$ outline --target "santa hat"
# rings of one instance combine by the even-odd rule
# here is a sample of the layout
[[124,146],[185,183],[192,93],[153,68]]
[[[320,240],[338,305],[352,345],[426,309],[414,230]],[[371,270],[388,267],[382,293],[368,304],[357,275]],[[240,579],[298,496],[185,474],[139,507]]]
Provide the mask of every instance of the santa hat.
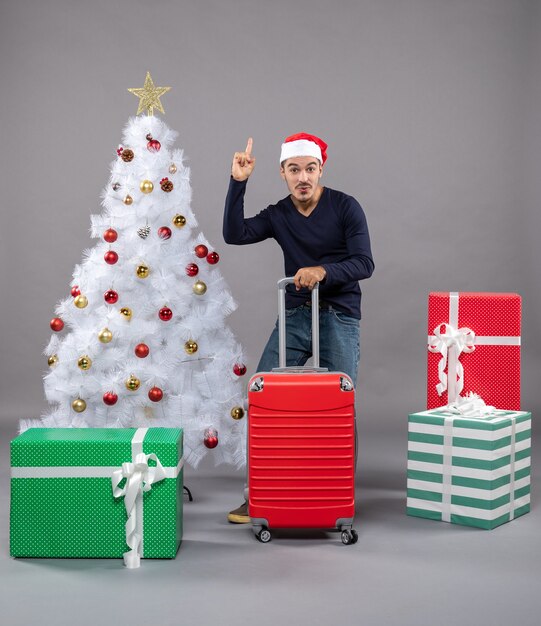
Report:
[[327,158],[326,150],[328,145],[317,136],[305,133],[298,133],[287,137],[281,147],[280,163],[282,163],[287,159],[294,157],[305,156],[311,156],[317,158],[323,166]]

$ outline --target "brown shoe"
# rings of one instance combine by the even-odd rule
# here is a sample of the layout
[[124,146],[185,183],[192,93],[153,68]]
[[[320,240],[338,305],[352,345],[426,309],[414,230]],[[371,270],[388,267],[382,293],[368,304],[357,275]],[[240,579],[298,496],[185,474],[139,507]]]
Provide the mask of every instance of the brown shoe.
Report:
[[241,524],[250,523],[250,518],[248,512],[248,503],[245,501],[241,506],[236,509],[229,512],[227,517],[228,521],[232,523]]

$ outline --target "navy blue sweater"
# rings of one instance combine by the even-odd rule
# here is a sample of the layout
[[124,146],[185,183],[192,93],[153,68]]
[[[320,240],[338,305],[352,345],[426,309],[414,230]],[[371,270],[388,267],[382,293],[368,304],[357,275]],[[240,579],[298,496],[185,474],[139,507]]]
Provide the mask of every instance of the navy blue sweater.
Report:
[[[284,254],[285,276],[293,276],[302,267],[324,266],[326,277],[320,284],[320,298],[340,311],[359,319],[361,318],[361,292],[358,281],[370,277],[374,269],[367,224],[363,209],[354,198],[338,191],[325,187],[316,207],[307,218],[297,210],[289,196],[263,210],[254,217],[244,218],[244,200],[246,181],[239,182],[231,178],[224,211],[223,234],[226,243],[241,245],[259,242],[273,237],[281,247]],[[308,288],[297,291],[290,284],[286,296],[286,308],[293,308],[311,299]]]

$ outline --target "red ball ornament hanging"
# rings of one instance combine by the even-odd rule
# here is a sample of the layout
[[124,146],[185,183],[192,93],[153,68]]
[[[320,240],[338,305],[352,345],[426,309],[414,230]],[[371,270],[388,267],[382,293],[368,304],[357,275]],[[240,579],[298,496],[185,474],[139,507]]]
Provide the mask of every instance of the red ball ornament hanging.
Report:
[[118,395],[113,392],[107,392],[103,394],[103,401],[106,405],[111,406],[115,405],[118,399]]
[[117,292],[111,289],[107,290],[104,294],[104,299],[106,303],[110,304],[114,304],[118,301],[119,297]]
[[155,139],[152,139],[148,141],[147,145],[147,149],[151,152],[159,152],[161,145],[159,141]]
[[105,262],[111,265],[115,264],[118,260],[118,255],[115,251],[111,250],[110,250],[105,253],[104,258]]
[[143,343],[139,343],[141,344],[137,344],[134,351],[136,356],[140,358],[146,358],[148,355],[150,351],[148,346]]
[[81,292],[78,286],[76,285],[74,285],[71,289],[71,293],[72,297],[77,297]]
[[163,391],[158,387],[153,387],[149,390],[148,395],[149,399],[153,402],[159,402],[163,397]]
[[106,242],[111,243],[115,242],[117,239],[118,235],[117,231],[111,228],[110,228],[103,232],[103,238]]
[[246,374],[247,369],[245,365],[241,363],[235,363],[233,370],[235,374],[236,375],[240,377]]
[[202,244],[198,244],[194,249],[195,255],[199,258],[205,258],[208,253],[208,247]]
[[50,326],[53,331],[56,332],[60,332],[64,327],[64,323],[62,319],[58,318],[53,318],[50,322]]
[[158,235],[161,239],[166,240],[167,240],[171,237],[172,233],[171,229],[169,227],[163,226],[158,229]]
[[213,251],[208,254],[206,258],[207,262],[212,265],[217,264],[219,261],[219,255],[217,252]]
[[171,309],[167,307],[164,307],[160,309],[158,314],[160,319],[163,321],[170,321],[173,315],[173,313]]
[[191,263],[186,266],[186,273],[188,276],[193,277],[197,275],[199,271],[197,264],[193,263]]
[[212,449],[216,447],[219,443],[218,438],[218,433],[216,429],[212,428],[207,428],[204,433],[204,438],[203,443],[207,448]]

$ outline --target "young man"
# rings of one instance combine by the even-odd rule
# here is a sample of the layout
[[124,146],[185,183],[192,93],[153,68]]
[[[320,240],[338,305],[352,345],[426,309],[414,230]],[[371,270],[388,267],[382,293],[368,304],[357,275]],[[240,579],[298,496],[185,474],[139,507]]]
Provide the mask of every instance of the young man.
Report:
[[[370,277],[374,268],[366,219],[360,204],[352,197],[319,184],[326,159],[327,144],[314,135],[300,133],[286,138],[281,148],[280,173],[288,188],[290,195],[250,218],[244,218],[244,197],[247,181],[254,169],[256,159],[252,154],[252,138],[248,140],[245,152],[236,152],[232,161],[231,178],[224,211],[223,234],[226,243],[241,245],[259,242],[274,237],[284,252],[285,276],[294,276],[294,286],[289,286],[286,292],[286,362],[288,366],[303,365],[312,356],[311,335],[311,308],[310,291],[318,281],[320,285],[320,365],[332,371],[340,371],[349,375],[355,385],[360,354],[359,323],[361,316],[361,292],[358,281]],[[269,371],[278,366],[278,329],[276,325],[263,352],[256,371]],[[247,502],[228,514],[228,521],[235,523],[249,523]]]

